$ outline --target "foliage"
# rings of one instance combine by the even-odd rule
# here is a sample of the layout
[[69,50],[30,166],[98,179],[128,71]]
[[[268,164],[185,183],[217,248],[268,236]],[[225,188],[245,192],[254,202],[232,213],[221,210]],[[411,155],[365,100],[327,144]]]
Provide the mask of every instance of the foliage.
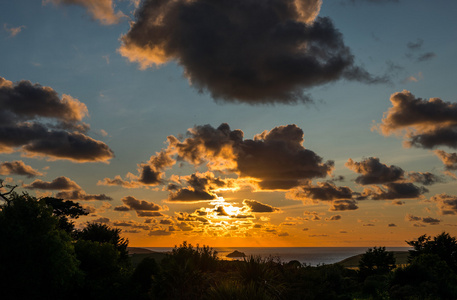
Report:
[[457,241],[455,237],[452,237],[447,233],[444,232],[432,238],[433,237],[425,235],[420,236],[417,240],[407,241],[407,244],[413,247],[415,250],[410,250],[409,255],[409,262],[411,262],[417,257],[423,254],[435,254],[442,260],[455,272],[457,272]]
[[159,263],[150,257],[143,260],[132,271],[127,248],[129,241],[121,236],[121,231],[103,224],[89,223],[80,231],[74,231],[72,235],[62,229],[61,216],[70,218],[79,216],[79,205],[51,200],[39,200],[26,194],[18,195],[11,191],[0,195],[5,200],[0,211],[0,286],[3,299],[111,299],[133,299],[137,300],[156,299],[238,299],[242,300],[299,299],[457,299],[457,276],[455,272],[456,239],[445,232],[433,238],[425,235],[407,243],[415,248],[410,254],[410,265],[394,269],[395,259],[384,247],[370,249],[361,256],[359,271],[348,269],[339,264],[316,266],[305,266],[296,261],[285,263],[273,259],[251,256],[242,261],[222,261],[217,258],[217,252],[207,246],[195,247],[185,242],[171,251]]
[[51,197],[45,197],[40,199],[40,201],[51,207],[52,207],[53,213],[59,220],[59,227],[69,233],[73,233],[75,228],[73,221],[70,221],[70,219],[76,219],[80,217],[89,214],[82,207],[80,204],[69,200],[63,201],[65,200],[57,198]]
[[201,295],[204,294],[209,285],[210,279],[208,272],[216,270],[218,261],[217,252],[208,246],[198,247],[194,248],[191,244],[187,244],[187,242],[183,242],[179,247],[175,246],[171,253],[166,256],[161,262],[162,270],[158,283],[156,291],[161,299],[200,299]]
[[376,275],[383,275],[388,274],[391,270],[395,268],[396,259],[395,258],[393,252],[386,251],[386,247],[375,247],[373,248],[369,248],[361,257],[359,263],[359,274],[363,280],[369,276]]
[[390,284],[390,290],[392,299],[457,299],[457,276],[450,268],[438,255],[426,253],[418,256],[412,260],[411,264],[403,268],[396,269],[393,274]]
[[50,299],[60,299],[71,290],[73,284],[80,279],[81,273],[78,267],[79,263],[76,258],[70,236],[58,226],[59,220],[52,214],[52,210],[48,206],[27,194],[20,195],[14,194],[9,195],[7,203],[3,205],[0,214],[0,263],[0,289],[4,298],[14,294],[14,299],[30,298],[35,299],[46,297]]
[[78,240],[84,240],[88,241],[97,242],[101,244],[107,243],[112,245],[118,252],[119,257],[118,260],[120,264],[124,264],[127,268],[129,264],[128,249],[127,251],[128,243],[128,239],[121,237],[121,230],[117,228],[111,228],[105,224],[97,223],[88,223],[81,231],[77,232],[76,236]]

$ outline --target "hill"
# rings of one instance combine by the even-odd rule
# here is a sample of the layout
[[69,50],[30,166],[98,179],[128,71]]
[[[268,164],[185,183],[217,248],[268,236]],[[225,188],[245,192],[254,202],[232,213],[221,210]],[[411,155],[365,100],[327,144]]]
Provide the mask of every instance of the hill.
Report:
[[[358,268],[359,264],[359,262],[363,254],[359,254],[345,259],[337,263],[347,268]],[[406,265],[407,263],[408,251],[393,251],[396,260],[396,264],[399,265]]]

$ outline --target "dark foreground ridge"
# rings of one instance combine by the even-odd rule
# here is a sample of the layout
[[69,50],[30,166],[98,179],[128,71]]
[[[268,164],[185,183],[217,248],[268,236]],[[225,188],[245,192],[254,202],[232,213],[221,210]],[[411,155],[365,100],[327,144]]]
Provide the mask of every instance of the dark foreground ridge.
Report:
[[244,300],[355,299],[457,299],[457,239],[444,232],[434,237],[424,235],[406,243],[414,250],[401,253],[388,252],[385,247],[370,248],[364,253],[331,265],[309,266],[296,261],[283,262],[275,258],[263,258],[259,256],[246,256],[241,260],[222,260],[217,256],[217,252],[208,246],[195,247],[185,242],[166,253],[153,252],[142,248],[128,248],[128,240],[122,237],[121,230],[99,223],[87,223],[83,229],[76,229],[72,220],[86,213],[79,204],[55,198],[37,198],[24,194],[0,194],[5,201],[0,202],[0,241],[6,241],[0,244],[0,288],[3,300],[15,299],[116,300],[179,299],[198,300],[227,299]]

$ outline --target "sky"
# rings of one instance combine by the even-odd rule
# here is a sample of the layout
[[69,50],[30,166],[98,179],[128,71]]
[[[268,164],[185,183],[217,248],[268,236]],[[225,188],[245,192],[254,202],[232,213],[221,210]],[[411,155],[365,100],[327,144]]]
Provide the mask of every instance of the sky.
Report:
[[184,242],[217,247],[230,246],[283,247],[407,246],[405,240],[446,232],[457,236],[457,121],[456,84],[457,22],[454,16],[456,1],[400,0],[110,0],[23,0],[0,1],[0,177],[7,185],[17,185],[15,191],[41,197],[52,196],[80,203],[89,214],[76,220],[78,228],[89,222],[101,222],[120,229],[134,247],[170,247]]

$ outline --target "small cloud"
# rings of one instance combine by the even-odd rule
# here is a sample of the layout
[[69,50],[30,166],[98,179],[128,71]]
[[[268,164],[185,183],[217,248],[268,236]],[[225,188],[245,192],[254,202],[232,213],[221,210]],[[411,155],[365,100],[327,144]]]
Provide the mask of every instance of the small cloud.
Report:
[[417,82],[423,79],[423,75],[422,72],[417,73],[416,75],[412,75],[403,80],[402,83],[415,82]]
[[336,221],[341,219],[343,217],[340,215],[334,215],[329,218],[325,218],[326,221]]
[[419,56],[417,59],[418,62],[422,62],[430,60],[435,57],[436,57],[436,54],[433,52],[428,52],[426,53],[425,53]]
[[10,37],[13,37],[19,34],[22,30],[23,29],[27,27],[23,25],[16,27],[11,27],[7,25],[9,24],[4,23],[4,27],[3,25],[4,30],[8,33]]
[[29,177],[27,178],[32,178],[36,176],[43,176],[44,174],[34,169],[30,166],[26,165],[23,161],[12,161],[10,162],[4,162],[0,163],[0,175],[19,175]]
[[387,227],[397,227],[397,225],[393,223],[391,223],[387,225],[389,226]]

